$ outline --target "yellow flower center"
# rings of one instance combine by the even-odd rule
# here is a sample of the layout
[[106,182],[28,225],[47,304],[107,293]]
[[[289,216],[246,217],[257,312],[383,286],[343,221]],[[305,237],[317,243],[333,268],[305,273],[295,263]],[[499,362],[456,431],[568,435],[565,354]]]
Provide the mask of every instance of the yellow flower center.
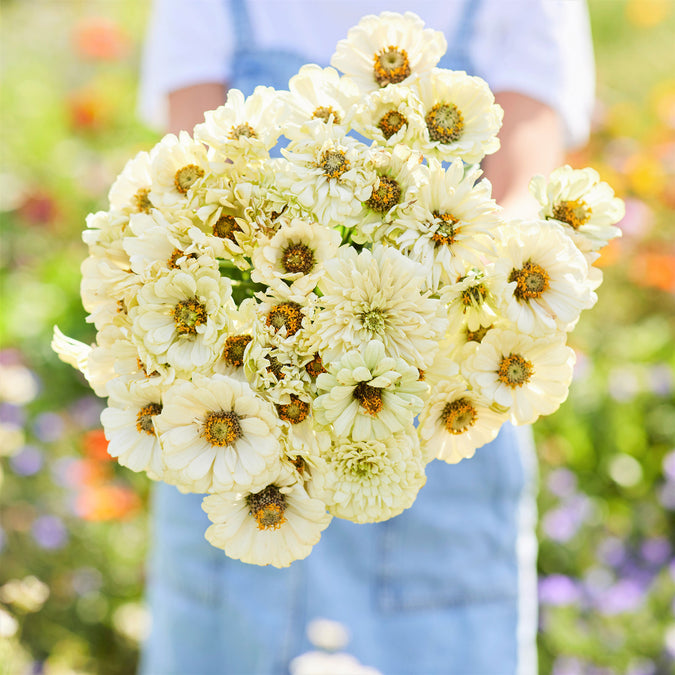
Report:
[[281,265],[285,272],[295,274],[295,273],[308,274],[314,267],[316,262],[313,250],[305,244],[301,243],[292,243],[282,251]]
[[380,87],[401,82],[407,78],[411,72],[407,52],[393,45],[387,46],[374,55],[373,64],[374,78]]
[[466,342],[470,342],[472,341],[480,343],[483,339],[487,333],[493,326],[491,325],[489,326],[480,326],[476,331],[472,331],[465,327]]
[[321,356],[317,353],[315,353],[313,359],[305,365],[305,369],[312,379],[316,379],[318,375],[327,372],[323,365]]
[[139,433],[144,432],[149,435],[154,435],[155,431],[152,418],[156,415],[160,414],[162,410],[162,405],[158,403],[150,403],[139,410],[137,417],[136,427]]
[[340,150],[326,150],[321,156],[318,165],[323,171],[328,178],[338,178],[350,169],[350,162],[346,157],[344,152]]
[[473,426],[477,418],[477,412],[475,408],[469,400],[465,398],[461,398],[454,401],[446,403],[440,416],[440,418],[445,428],[449,433],[457,435],[463,433],[472,426]]
[[267,372],[272,374],[276,377],[278,381],[285,379],[285,374],[282,370],[282,364],[276,357],[271,355],[267,355],[267,360],[269,364],[267,368],[266,367]]
[[552,211],[552,218],[565,223],[576,230],[589,221],[592,214],[592,210],[582,199],[576,200],[561,201],[555,204]]
[[170,269],[174,269],[178,268],[178,260],[181,258],[187,258],[196,259],[197,257],[195,253],[192,253],[186,256],[185,252],[177,248],[175,248],[167,261],[167,265]]
[[463,290],[460,295],[461,302],[465,307],[482,305],[487,296],[487,288],[481,283]]
[[190,164],[183,167],[176,172],[174,179],[174,184],[177,191],[182,194],[186,194],[191,186],[200,178],[204,177],[204,170],[196,164]]
[[367,206],[378,213],[383,214],[387,212],[401,201],[402,191],[397,181],[386,176],[380,176],[376,188],[375,186],[370,197],[366,202]]
[[249,508],[249,513],[257,522],[258,529],[263,530],[276,530],[287,521],[284,515],[286,508],[286,500],[284,495],[275,485],[269,485],[259,492],[254,494],[249,494],[246,498],[246,502]]
[[283,327],[286,327],[287,336],[294,336],[302,327],[302,312],[299,304],[292,302],[285,302],[277,305],[270,310],[267,316],[266,323],[267,326],[273,326],[276,332]]
[[534,371],[532,363],[520,355],[511,353],[507,356],[503,356],[497,371],[498,380],[503,383],[514,389],[527,383],[531,378]]
[[373,416],[377,415],[383,409],[382,392],[381,388],[371,386],[364,382],[359,382],[354,389],[353,396],[365,410],[369,414]]
[[437,247],[442,245],[451,246],[455,241],[458,229],[456,226],[460,221],[452,215],[448,213],[441,213],[435,210],[432,215],[439,221],[436,227],[436,230],[431,237]]
[[513,269],[509,277],[509,282],[516,281],[516,287],[514,291],[514,296],[520,300],[527,301],[541,297],[543,293],[549,289],[550,285],[550,278],[547,272],[540,266],[528,260],[520,270]]
[[228,136],[231,140],[238,140],[243,137],[244,138],[257,138],[257,135],[254,129],[246,122],[236,126],[232,126],[231,130]]
[[310,410],[310,405],[294,394],[290,394],[291,402],[287,404],[277,404],[276,406],[279,418],[292,424],[299,424],[307,418]]
[[204,438],[213,446],[222,447],[229,446],[243,436],[243,434],[239,420],[241,419],[235,412],[231,411],[226,412],[221,411],[219,412],[210,412],[204,420],[201,435]]
[[380,309],[373,309],[362,313],[360,317],[363,326],[372,333],[377,333],[379,334],[383,332],[386,324],[386,314]]
[[382,131],[384,136],[387,140],[403,128],[408,122],[407,118],[396,109],[392,109],[383,115],[376,126]]
[[321,119],[327,123],[332,115],[333,119],[333,123],[338,125],[341,124],[341,118],[338,112],[329,106],[318,106],[314,111],[312,115],[312,119]]
[[430,140],[445,143],[450,143],[459,139],[462,134],[464,127],[464,122],[462,114],[454,104],[450,103],[439,103],[434,105],[425,118],[425,120],[429,134]]
[[205,323],[207,319],[206,307],[198,301],[196,297],[179,302],[173,307],[172,314],[176,327],[177,334],[184,335],[189,334],[194,335],[197,331],[197,327]]
[[234,216],[227,214],[222,214],[213,226],[213,235],[220,238],[226,238],[236,244],[238,243],[235,237],[235,232],[242,232],[241,228]]
[[233,336],[229,336],[226,340],[223,352],[223,358],[226,362],[235,367],[241,367],[243,364],[245,350],[248,344],[252,341],[252,337],[249,335],[237,335]]
[[132,203],[136,212],[150,213],[153,206],[149,198],[150,188],[140,188],[132,198]]

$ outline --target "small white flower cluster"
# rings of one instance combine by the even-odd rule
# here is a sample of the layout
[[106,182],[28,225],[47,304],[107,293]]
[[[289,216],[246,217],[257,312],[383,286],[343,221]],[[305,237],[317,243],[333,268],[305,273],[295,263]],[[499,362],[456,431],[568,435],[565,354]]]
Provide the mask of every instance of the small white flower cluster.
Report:
[[[109,399],[101,418],[112,454],[124,465],[190,492],[209,493],[202,504],[212,522],[205,537],[232,557],[251,563],[284,566],[308,554],[333,516],[361,522],[385,521],[409,507],[425,482],[425,465],[434,458],[457,463],[494,438],[506,419],[521,425],[553,411],[567,396],[574,356],[565,339],[582,311],[594,305],[599,277],[590,266],[599,247],[616,234],[621,204],[591,170],[559,169],[548,182],[536,177],[532,187],[543,208],[538,221],[506,221],[476,163],[497,149],[502,113],[484,80],[435,67],[447,46],[442,34],[425,28],[416,15],[385,13],[364,18],[337,47],[330,69],[307,64],[290,80],[288,92],[259,86],[248,99],[236,90],[190,134],[170,135],[129,162],[109,192],[110,209],[89,216],[83,237],[90,251],[82,266],[82,301],[98,332],[94,346],[85,345],[55,332],[54,350],[84,373],[96,393]],[[283,135],[289,141],[277,158],[269,156]]]

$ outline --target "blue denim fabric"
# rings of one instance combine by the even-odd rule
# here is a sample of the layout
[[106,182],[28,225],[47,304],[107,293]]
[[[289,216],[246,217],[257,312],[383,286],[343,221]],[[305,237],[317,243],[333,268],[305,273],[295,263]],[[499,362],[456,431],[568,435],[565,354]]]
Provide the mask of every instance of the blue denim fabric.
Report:
[[[385,675],[512,675],[517,672],[519,604],[518,518],[524,485],[532,483],[524,470],[517,430],[507,424],[495,441],[478,450],[474,458],[453,466],[437,461],[427,467],[427,483],[410,509],[386,523],[361,525],[335,518],[308,558],[282,570],[246,565],[230,559],[203,539],[209,521],[201,509],[201,495],[183,495],[170,486],[158,484],[154,491],[153,550],[148,571],[148,598],[154,627],[142,655],[141,672],[145,675],[286,675],[290,658],[311,649],[304,632],[311,619],[326,618],[342,622],[352,634],[347,650],[364,664],[376,667]],[[304,61],[300,56],[278,52],[261,54],[255,48],[243,2],[231,0],[238,39],[236,75],[232,85],[249,94],[258,83],[283,87]],[[476,2],[470,2],[442,65],[470,70],[465,48]],[[524,670],[521,663],[519,672],[534,672],[534,663]]]

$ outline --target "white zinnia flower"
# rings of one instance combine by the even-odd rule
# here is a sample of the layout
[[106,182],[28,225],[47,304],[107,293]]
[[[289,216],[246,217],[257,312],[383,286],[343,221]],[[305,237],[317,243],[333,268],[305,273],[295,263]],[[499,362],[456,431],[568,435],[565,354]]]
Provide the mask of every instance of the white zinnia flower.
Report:
[[324,263],[334,257],[341,243],[340,233],[333,229],[297,218],[289,221],[281,220],[281,227],[269,243],[263,244],[253,251],[253,270],[251,274],[252,281],[274,286],[285,285],[284,281],[291,283],[291,288],[294,292],[305,293],[314,289],[318,279],[322,272]]
[[332,66],[336,68],[352,78],[363,92],[372,91],[385,86],[403,82],[412,75],[427,72],[435,66],[446,51],[447,43],[442,32],[424,28],[424,22],[412,12],[407,12],[403,15],[391,12],[382,12],[379,16],[369,15],[362,18],[357,25],[349,29],[347,38],[339,41],[330,62]]
[[227,490],[261,490],[274,477],[280,461],[279,433],[275,414],[270,405],[255,395],[248,385],[232,378],[218,374],[208,377],[195,373],[190,381],[178,381],[165,393],[162,414],[154,422],[159,433],[166,464],[169,469],[180,474],[182,484],[194,492],[213,492]]
[[220,354],[226,335],[225,331],[229,323],[228,312],[233,309],[230,281],[210,267],[201,267],[197,261],[187,260],[184,267],[171,270],[154,281],[143,286],[137,296],[138,304],[130,310],[129,317],[132,323],[132,333],[144,362],[150,366],[167,363],[183,373],[189,373],[196,369],[208,367]]
[[305,209],[311,211],[319,222],[327,226],[341,225],[354,226],[362,209],[361,203],[369,197],[374,174],[365,145],[350,136],[345,135],[345,128],[329,122],[303,126],[304,133],[299,135],[281,152],[288,162],[277,178],[278,186],[289,191]]
[[582,310],[592,307],[597,299],[588,280],[588,265],[584,257],[565,234],[556,227],[551,227],[544,221],[513,221],[503,231],[503,237],[491,276],[494,283],[493,287],[505,314],[521,331],[534,336],[559,330],[565,331],[570,329]]
[[229,159],[235,162],[239,159],[264,158],[268,156],[268,151],[277,143],[281,130],[278,122],[281,101],[273,87],[258,86],[250,96],[244,97],[243,93],[236,89],[229,89],[225,104],[205,113],[205,122],[195,126],[194,131],[195,138],[216,150],[221,160]]
[[544,176],[535,176],[530,183],[530,190],[541,206],[540,217],[557,221],[564,227],[565,231],[582,251],[587,252],[596,251],[606,245],[610,239],[621,236],[621,231],[614,225],[624,217],[625,209],[623,201],[615,197],[612,189],[606,182],[602,182],[597,172],[592,167],[576,170],[565,164],[551,173],[547,182]]
[[455,283],[450,284],[443,289],[442,297],[447,306],[448,318],[452,326],[463,325],[470,331],[478,331],[483,326],[489,326],[495,323],[499,318],[494,295],[492,291],[492,276],[476,269],[471,269]]
[[486,155],[496,152],[500,145],[497,136],[503,119],[503,110],[494,100],[494,96],[485,81],[478,77],[468,75],[464,72],[441,69],[435,69],[430,73],[416,79],[410,84],[423,104],[426,126],[425,133],[416,148],[426,156],[445,161],[460,159],[469,164],[477,164]]
[[490,408],[490,402],[482,398],[477,392],[469,390],[465,380],[458,376],[437,384],[433,389],[420,415],[419,433],[429,458],[435,457],[450,463],[457,463],[463,459],[472,457],[477,449],[495,438],[508,415],[496,412]]
[[416,434],[400,432],[379,440],[372,438],[357,441],[343,438],[335,439],[333,443],[322,455],[326,463],[326,470],[314,478],[315,493],[318,498],[327,503],[329,510],[334,516],[362,523],[383,521],[395,516],[412,505],[420,489],[426,482],[425,468]]
[[86,218],[86,228],[82,234],[82,239],[88,246],[90,255],[100,258],[106,258],[122,267],[128,264],[128,257],[122,248],[122,240],[127,230],[129,215],[121,211],[110,210],[105,212],[101,211],[88,214]]
[[155,378],[152,379],[124,382],[118,379],[109,385],[110,395],[107,408],[102,411],[101,420],[108,443],[108,451],[111,456],[118,458],[119,463],[137,472],[144,471],[154,480],[161,480],[164,470],[161,447],[155,430],[154,419],[162,412],[162,389]]
[[383,344],[375,339],[366,344],[364,349],[350,351],[335,363],[330,365],[328,371],[317,378],[317,389],[327,392],[314,399],[315,417],[320,424],[331,425],[335,435],[342,437],[350,436],[355,441],[374,439],[382,440],[412,425],[414,416],[420,411],[423,403],[421,396],[427,391],[427,385],[419,379],[419,371],[401,358],[386,356]]
[[421,181],[416,204],[409,212],[401,214],[387,229],[387,239],[409,257],[423,265],[427,270],[428,286],[436,290],[440,283],[451,283],[456,281],[458,276],[464,276],[467,265],[482,266],[482,259],[493,254],[492,237],[500,222],[499,208],[491,197],[491,184],[486,180],[477,181],[482,171],[477,167],[466,169],[460,160],[455,160],[446,170],[439,161],[430,159],[428,165],[419,167]]
[[229,492],[210,495],[203,500],[202,507],[213,524],[206,531],[206,538],[213,545],[224,550],[228,556],[246,563],[279,567],[286,567],[296,560],[305,558],[321,537],[321,533],[328,525],[331,519],[323,502],[309,497],[302,484],[289,468],[282,466],[263,488],[249,490],[239,489]]
[[462,373],[482,396],[504,409],[510,409],[512,422],[516,424],[526,424],[534,422],[538,416],[552,413],[567,398],[575,356],[573,350],[564,344],[564,336],[554,335],[549,337],[535,338],[509,330],[495,328],[490,330],[470,356],[462,364]]
[[447,320],[443,315],[443,306],[440,300],[434,299],[420,291],[425,282],[425,270],[392,247],[375,245],[372,251],[365,249],[358,253],[350,246],[340,247],[337,258],[326,263],[318,285],[323,296],[318,298],[309,340],[313,352],[319,352],[326,363],[341,357],[342,352],[351,349],[362,349],[373,339],[381,340],[388,355],[401,357],[422,370],[430,363],[438,346],[438,341],[447,328]]
[[150,213],[153,205],[149,197],[152,181],[150,170],[150,154],[142,150],[133,158],[128,161],[110,189],[108,196],[111,208],[128,214],[135,213]]
[[201,143],[192,139],[187,132],[181,131],[178,137],[172,134],[166,135],[153,149],[150,154],[152,186],[149,195],[149,199],[154,207],[162,209],[170,209],[184,204],[189,190],[199,179],[203,178],[209,168],[206,149]]

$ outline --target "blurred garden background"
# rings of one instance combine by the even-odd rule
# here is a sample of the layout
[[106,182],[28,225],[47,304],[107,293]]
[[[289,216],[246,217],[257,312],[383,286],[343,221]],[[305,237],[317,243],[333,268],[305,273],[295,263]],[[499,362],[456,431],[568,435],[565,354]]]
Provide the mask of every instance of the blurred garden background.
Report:
[[[107,190],[127,159],[159,138],[135,119],[136,78],[148,3],[144,0],[0,0],[1,135],[0,198],[1,238],[0,395],[0,675],[130,674],[134,671],[139,644],[150,624],[142,602],[143,562],[146,550],[148,481],[110,461],[98,419],[102,406],[73,369],[59,361],[49,347],[53,325],[88,343],[94,335],[79,301],[79,266],[87,252],[80,238],[86,214],[106,207]],[[593,166],[627,203],[622,237],[604,250],[601,260],[605,278],[595,310],[586,313],[570,339],[579,359],[570,398],[557,413],[535,424],[540,460],[540,668],[542,675],[671,675],[675,670],[675,52],[675,0],[589,0],[598,69],[598,100],[593,141],[568,159],[575,167]]]

